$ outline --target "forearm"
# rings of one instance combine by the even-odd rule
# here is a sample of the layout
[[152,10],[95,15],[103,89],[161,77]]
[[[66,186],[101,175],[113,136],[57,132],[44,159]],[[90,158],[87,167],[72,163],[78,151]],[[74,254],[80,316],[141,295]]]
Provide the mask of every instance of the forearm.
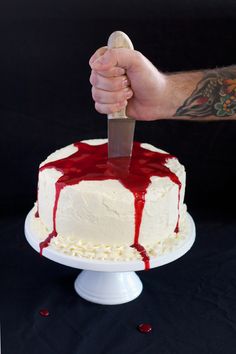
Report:
[[211,70],[171,74],[166,76],[166,80],[165,97],[170,101],[165,103],[165,107],[169,107],[166,116],[179,119],[200,120],[204,121],[209,120],[216,120],[227,119],[236,120],[236,66],[232,66],[230,67]]

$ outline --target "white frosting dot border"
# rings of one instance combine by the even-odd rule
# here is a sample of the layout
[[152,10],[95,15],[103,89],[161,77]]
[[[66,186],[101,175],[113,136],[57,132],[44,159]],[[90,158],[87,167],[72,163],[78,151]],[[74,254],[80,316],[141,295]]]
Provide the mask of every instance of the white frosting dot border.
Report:
[[[121,261],[143,260],[141,256],[137,250],[129,245],[116,245],[96,244],[89,242],[84,242],[84,241],[74,237],[65,236],[58,234],[57,236],[52,238],[49,247],[58,252],[67,255],[77,257],[82,257],[87,259],[96,260]],[[142,244],[151,260],[174,251],[183,245],[190,230],[190,226],[185,217],[180,219],[179,232],[177,233],[173,233],[163,240],[153,244]],[[32,214],[31,221],[30,219],[31,228],[36,238],[39,243],[45,240],[50,232],[45,227],[39,218],[35,217],[36,207],[34,207]]]

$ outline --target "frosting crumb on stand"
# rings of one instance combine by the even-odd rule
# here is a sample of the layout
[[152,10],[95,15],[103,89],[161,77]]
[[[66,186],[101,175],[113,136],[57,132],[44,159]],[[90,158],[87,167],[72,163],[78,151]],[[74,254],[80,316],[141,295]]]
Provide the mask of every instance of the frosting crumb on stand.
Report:
[[177,247],[184,239],[187,233],[186,216],[186,207],[183,202],[185,187],[185,170],[175,157],[148,144],[134,143],[132,157],[129,161],[125,158],[107,159],[107,143],[105,139],[97,139],[73,144],[52,154],[39,166],[38,197],[32,222],[32,227],[39,237],[41,254],[48,245],[59,251],[73,256],[109,260],[125,260],[142,259],[145,265],[145,269],[149,269],[150,257],[156,257]]

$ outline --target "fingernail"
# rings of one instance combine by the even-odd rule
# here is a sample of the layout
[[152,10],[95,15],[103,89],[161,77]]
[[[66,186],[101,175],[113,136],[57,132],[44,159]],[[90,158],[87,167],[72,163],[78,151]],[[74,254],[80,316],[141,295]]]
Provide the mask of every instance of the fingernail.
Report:
[[123,87],[128,87],[129,86],[129,82],[127,78],[123,79],[123,83],[122,81]]
[[127,99],[132,97],[133,93],[131,89],[127,87],[126,89],[125,87],[125,96]]

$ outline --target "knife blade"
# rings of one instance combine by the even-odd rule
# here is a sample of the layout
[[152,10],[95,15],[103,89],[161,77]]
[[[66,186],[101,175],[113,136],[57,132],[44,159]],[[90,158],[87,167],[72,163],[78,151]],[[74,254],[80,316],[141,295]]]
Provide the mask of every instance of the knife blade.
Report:
[[[133,142],[135,126],[135,119],[127,117],[125,108],[119,111],[108,115],[108,158],[121,157],[130,157],[132,153]],[[129,38],[124,32],[120,31],[114,31],[110,36],[108,40],[108,48],[124,48],[133,49],[133,44]]]

